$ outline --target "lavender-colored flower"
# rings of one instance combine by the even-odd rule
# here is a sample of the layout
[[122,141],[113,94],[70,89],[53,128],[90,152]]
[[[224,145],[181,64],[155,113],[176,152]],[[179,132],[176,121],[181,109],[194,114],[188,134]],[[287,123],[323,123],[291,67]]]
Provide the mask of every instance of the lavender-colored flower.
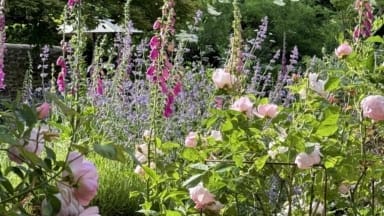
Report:
[[195,26],[199,24],[202,20],[203,12],[201,10],[197,10],[194,17],[194,24]]
[[267,36],[268,22],[268,17],[266,16],[260,21],[262,22],[257,31],[257,35],[256,38],[249,41],[248,42],[253,45],[253,49],[258,50],[260,50],[262,46],[260,45],[263,43]]
[[291,72],[295,70],[294,69],[295,67],[298,62],[299,54],[297,46],[294,46],[294,47],[291,52],[289,61],[290,63],[291,64],[287,65],[287,72]]

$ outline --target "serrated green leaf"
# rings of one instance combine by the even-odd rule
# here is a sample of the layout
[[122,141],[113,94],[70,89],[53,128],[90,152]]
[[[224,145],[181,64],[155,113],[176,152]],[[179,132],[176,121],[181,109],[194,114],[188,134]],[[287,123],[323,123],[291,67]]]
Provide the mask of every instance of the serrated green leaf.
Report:
[[324,163],[325,168],[331,168],[335,167],[336,164],[344,158],[341,156],[337,156],[335,157],[327,157]]
[[27,126],[31,128],[34,126],[37,121],[37,114],[35,110],[33,110],[30,106],[23,104],[21,108],[20,109],[15,111],[15,115],[17,116],[20,121],[24,121]]
[[205,164],[199,163],[194,164],[190,165],[191,168],[194,169],[206,171],[209,170],[209,166]]
[[200,173],[192,176],[182,183],[182,187],[187,187],[188,185],[192,185],[193,182],[193,186],[194,185],[201,181],[201,177],[205,174],[204,173]]
[[166,216],[182,216],[182,214],[181,213],[177,211],[167,210],[166,212]]
[[329,79],[328,77],[327,83],[325,85],[325,90],[329,92],[334,90],[338,88],[339,87],[340,79],[337,77],[330,77]]
[[229,131],[233,129],[233,125],[230,119],[226,120],[224,124],[223,124],[221,128],[223,132]]
[[4,188],[6,189],[9,194],[13,194],[14,192],[13,186],[12,185],[7,178],[3,177],[1,178],[0,179],[0,183],[3,187]]
[[54,151],[50,147],[46,146],[45,145],[46,155],[47,153],[47,158],[49,158],[55,161],[56,159],[56,155]]
[[121,146],[110,144],[102,145],[98,144],[94,144],[94,148],[95,152],[104,157],[113,160],[115,160],[123,162],[125,161],[124,152],[123,154],[124,150]]
[[369,37],[365,40],[366,42],[375,43],[384,43],[384,39],[380,36],[373,36]]
[[188,193],[185,191],[173,191],[169,193],[168,193],[166,197],[164,198],[164,202],[165,201],[171,198],[176,198],[182,196],[186,196]]
[[333,135],[338,129],[338,125],[337,124],[339,116],[339,114],[337,113],[335,114],[328,114],[326,117],[320,124],[316,131],[316,135],[318,135],[324,137]]
[[181,147],[180,146],[180,144],[179,143],[171,142],[164,142],[166,143],[162,143],[160,147],[161,150],[168,151],[173,149]]
[[236,166],[239,167],[243,167],[244,161],[244,155],[242,154],[235,154],[237,155],[233,155],[233,157],[232,157],[234,161]]
[[254,163],[255,165],[256,170],[259,171],[263,169],[269,157],[270,156],[267,155],[260,157],[256,159]]
[[338,129],[338,126],[336,125],[324,125],[322,126],[321,126],[317,129],[316,134],[317,135],[324,137],[330,136],[334,134]]
[[189,161],[198,161],[200,159],[199,152],[198,154],[197,150],[190,148],[185,148],[182,153],[182,157],[185,159]]
[[205,124],[204,125],[208,128],[210,128],[218,119],[218,117],[216,116],[212,116],[214,117],[211,117],[204,122]]
[[153,181],[157,182],[161,179],[160,178],[156,173],[155,171],[148,167],[144,165],[143,167],[142,165],[142,167],[146,173]]

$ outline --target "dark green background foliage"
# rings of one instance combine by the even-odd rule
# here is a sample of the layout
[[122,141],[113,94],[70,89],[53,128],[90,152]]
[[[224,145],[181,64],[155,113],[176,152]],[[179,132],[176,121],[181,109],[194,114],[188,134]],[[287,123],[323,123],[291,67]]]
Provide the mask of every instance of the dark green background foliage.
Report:
[[[271,1],[259,0],[241,0],[240,4],[242,16],[243,37],[248,39],[256,36],[254,31],[260,24],[261,17],[269,16],[269,30],[271,34],[268,39],[277,42],[264,47],[268,50],[283,47],[283,35],[286,34],[287,49],[297,45],[301,55],[320,55],[324,46],[330,53],[337,44],[338,32],[342,32],[345,38],[350,37],[351,31],[356,22],[356,13],[353,8],[353,0],[301,0],[296,2],[286,1],[286,6],[278,6]],[[38,44],[58,44],[61,38],[56,29],[58,24],[63,17],[63,11],[66,1],[62,0],[25,0],[13,1],[7,0],[6,5],[6,17],[8,42]],[[232,31],[232,5],[230,0],[176,0],[177,30],[186,29],[187,23],[192,23],[194,14],[198,8],[204,12],[204,18],[199,35],[199,43],[194,45],[197,52],[206,51],[207,46],[212,48],[207,55],[218,55],[225,59],[225,51],[229,46],[229,38]],[[95,0],[93,1],[84,1],[82,14],[89,27],[95,26],[97,18],[111,18],[122,24],[124,17],[124,8],[125,0]],[[155,19],[161,15],[162,0],[132,0],[130,4],[130,15],[135,27],[145,32],[144,36],[152,35],[152,25]],[[207,9],[208,4],[213,6],[221,15],[211,15]],[[377,1],[379,13],[382,13],[380,7],[384,2]]]
[[[63,16],[63,11],[66,1],[62,0],[21,0],[15,1],[7,0],[6,6],[7,42],[38,44],[58,44],[61,38],[57,31],[58,24]],[[96,25],[95,20],[105,18],[111,18],[118,22],[123,22],[124,16],[124,8],[125,0],[95,0],[93,1],[84,1],[82,15],[86,22],[88,27],[92,27]],[[130,5],[131,17],[136,28],[147,31],[152,30],[152,24],[157,17],[161,16],[161,8],[164,0],[132,0]],[[200,4],[198,1],[190,0],[176,0],[177,24],[183,24],[188,20],[192,18],[195,11]]]

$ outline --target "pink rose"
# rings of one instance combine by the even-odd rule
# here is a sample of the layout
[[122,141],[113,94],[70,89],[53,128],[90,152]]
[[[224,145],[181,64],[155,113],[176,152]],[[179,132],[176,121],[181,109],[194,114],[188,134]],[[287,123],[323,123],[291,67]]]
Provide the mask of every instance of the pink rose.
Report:
[[304,152],[300,153],[296,156],[295,162],[297,165],[299,169],[308,169],[312,167],[313,165],[318,164],[320,163],[321,159],[320,146],[319,144],[315,144],[314,150],[312,153],[308,154]]
[[[73,189],[73,188],[67,186],[67,185],[58,183],[60,184],[58,184],[59,193],[55,194],[55,195],[59,200],[61,205],[60,210],[57,215],[58,216],[78,215],[85,210],[84,209],[84,208],[74,196]],[[42,204],[43,209],[46,205],[46,200],[44,200]]]
[[313,164],[319,164],[321,160],[320,153],[318,150],[314,150],[313,152],[309,154],[309,157],[311,157]]
[[252,113],[253,104],[248,97],[244,96],[234,102],[233,104],[230,108],[231,110],[235,110],[241,112],[247,113],[248,114]]
[[44,119],[49,116],[50,111],[51,107],[49,103],[45,102],[44,103],[40,105],[40,106],[36,108],[36,110],[38,114],[38,118],[40,119]]
[[199,183],[198,185],[192,188],[189,188],[190,198],[194,201],[196,210],[197,209],[202,209],[208,205],[214,202],[215,202],[214,195],[209,192],[206,188],[204,188],[202,183]]
[[20,154],[21,153],[19,148],[24,148],[24,150],[33,153],[37,155],[40,155],[43,149],[44,145],[44,133],[48,131],[48,129],[44,127],[39,127],[41,128],[33,128],[30,134],[30,136],[28,140],[27,139],[28,143],[26,143],[22,146],[13,146],[8,149],[8,155],[9,159],[19,164],[23,162],[23,159]]
[[205,207],[206,209],[204,210],[211,212],[215,215],[219,215],[221,209],[224,208],[224,205],[218,201],[215,201]]
[[185,139],[185,146],[191,148],[193,148],[197,146],[198,136],[199,135],[195,132],[190,132]]
[[221,89],[226,87],[228,88],[232,88],[233,83],[236,82],[236,78],[234,76],[227,72],[225,72],[225,70],[221,68],[217,68],[213,73],[212,79],[216,87],[216,88]]
[[136,147],[135,156],[137,160],[141,163],[145,163],[147,160],[148,151],[148,147],[147,144],[141,144]]
[[352,53],[352,49],[351,46],[346,43],[341,44],[336,50],[335,48],[335,53],[338,58],[342,58],[342,57],[350,55]]
[[364,98],[361,102],[361,107],[363,112],[363,116],[367,117],[375,121],[379,121],[384,120],[384,96],[378,95],[371,95],[373,96],[368,96]]
[[278,113],[278,106],[274,104],[266,104],[262,105],[259,105],[256,111],[255,109],[253,113],[257,116],[261,118],[267,117],[272,118],[276,117]]
[[[83,206],[87,206],[91,200],[95,197],[98,189],[98,175],[96,167],[92,163],[87,160],[85,160],[81,154],[77,152],[71,152],[68,157],[69,167],[72,173],[74,182],[76,183],[76,187],[74,190],[74,195]],[[66,177],[66,172],[62,174]]]
[[313,162],[312,157],[310,157],[307,153],[301,152],[303,153],[300,153],[296,156],[295,161],[296,164],[299,169],[308,169],[312,167],[313,166]]
[[83,211],[81,213],[79,216],[100,216],[98,207],[96,206],[91,206],[93,207],[89,207]]
[[[100,216],[98,207],[95,206],[89,207],[85,209],[84,208],[79,202],[74,195],[74,189],[70,187],[65,184],[59,183],[58,185],[59,193],[55,194],[55,195],[59,200],[61,205],[60,210],[57,215],[58,216],[67,216],[71,215],[88,216]],[[42,208],[46,208],[47,202],[45,199],[42,204]]]

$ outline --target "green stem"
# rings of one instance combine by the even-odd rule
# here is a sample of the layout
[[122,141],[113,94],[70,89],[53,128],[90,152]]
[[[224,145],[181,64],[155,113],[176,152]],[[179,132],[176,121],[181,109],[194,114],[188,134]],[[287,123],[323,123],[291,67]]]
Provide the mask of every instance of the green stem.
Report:
[[373,179],[371,179],[371,215],[375,215],[375,180]]
[[312,215],[312,205],[314,198],[314,189],[315,175],[312,171],[311,169],[311,181],[310,196],[310,200],[309,204],[310,202],[309,209],[309,215]]

